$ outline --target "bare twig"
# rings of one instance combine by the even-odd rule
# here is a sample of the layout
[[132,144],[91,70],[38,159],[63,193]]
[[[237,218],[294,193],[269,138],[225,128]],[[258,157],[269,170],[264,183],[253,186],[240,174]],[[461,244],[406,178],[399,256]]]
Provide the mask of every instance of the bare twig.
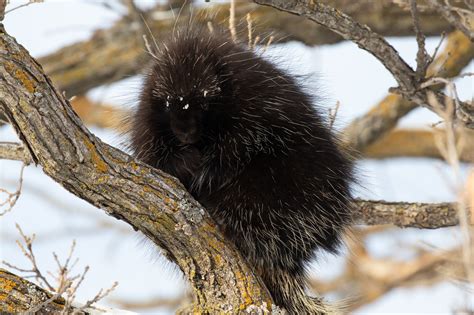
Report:
[[419,17],[417,9],[417,4],[416,0],[410,0],[410,10],[412,15],[415,33],[418,46],[418,50],[416,59],[417,61],[416,75],[418,83],[422,82],[426,76],[426,72],[429,66],[433,59],[429,55],[426,50],[425,45],[425,37],[423,33],[420,28]]
[[[88,40],[70,45],[39,59],[46,73],[50,75],[59,90],[66,91],[67,95],[82,95],[92,88],[122,79],[140,72],[145,64],[146,53],[143,49],[142,33],[138,36],[135,28],[130,27],[130,18],[124,17],[116,22],[111,28],[98,30]],[[236,21],[243,20],[248,12],[252,12],[252,18],[258,19],[258,23],[254,23],[254,34],[272,34],[277,42],[296,40],[309,45],[332,44],[343,40],[340,36],[323,27],[299,17],[293,16],[245,1],[235,1],[236,12],[235,17]],[[411,19],[409,12],[400,8],[389,1],[378,1],[377,5],[373,5],[373,0],[364,0],[352,1],[350,7],[347,0],[331,0],[330,3],[350,14],[357,20],[367,24],[373,30],[387,36],[413,36],[413,28],[410,23]],[[215,2],[213,6],[201,6],[194,8],[193,23],[197,27],[206,27],[209,21],[209,16],[214,16],[213,21],[215,27],[228,23],[229,13],[229,3]],[[162,13],[163,7],[158,5],[148,11],[144,12],[152,32],[158,40],[168,37],[173,27],[174,17],[154,18],[154,13]],[[420,24],[427,36],[438,35],[450,25],[436,13],[430,12],[420,12]],[[185,10],[185,15],[180,17],[180,22],[189,20],[189,10]],[[247,39],[247,33],[237,30],[237,36],[241,36],[242,41]],[[168,5],[164,9],[169,10]],[[380,15],[384,14],[381,20]]]
[[[257,3],[270,6],[296,15],[303,16],[314,22],[327,27],[344,38],[352,41],[360,47],[375,56],[392,74],[400,87],[390,89],[391,92],[400,93],[407,99],[421,106],[434,110],[428,102],[426,92],[419,88],[419,84],[416,79],[416,72],[401,58],[396,50],[381,36],[373,31],[365,25],[360,24],[346,14],[321,2],[318,2],[306,0],[302,1],[272,0],[253,0]],[[466,115],[462,114],[458,115],[459,121],[469,128],[474,128],[474,108],[471,116],[469,110]],[[435,92],[436,96],[440,99],[445,98],[444,94],[440,92]],[[462,108],[467,108],[467,104],[462,104]]]
[[[399,119],[417,107],[416,103],[409,102],[399,95],[388,95],[364,115],[355,119],[343,132],[347,143],[356,149],[362,151],[371,144],[395,127]],[[467,64],[469,64],[474,56],[474,46],[462,32],[457,31],[448,35],[446,46],[433,62],[428,70],[428,76],[454,77],[458,75]],[[437,85],[431,88],[441,89],[442,85]]]
[[118,282],[114,282],[111,287],[106,290],[100,289],[98,293],[90,300],[89,300],[82,306],[81,307],[74,310],[72,314],[76,314],[89,308],[94,304],[105,298],[107,296],[118,286]]
[[20,226],[16,224],[17,229],[22,238],[23,243],[17,239],[17,244],[20,249],[25,257],[30,261],[32,267],[29,269],[20,268],[13,265],[4,261],[2,263],[11,268],[21,272],[32,273],[38,282],[46,287],[49,291],[54,291],[54,288],[43,274],[38,267],[35,255],[33,249],[33,242],[35,239],[35,233],[31,236],[27,236],[22,230]]
[[451,165],[455,179],[455,191],[459,194],[458,209],[458,215],[460,223],[460,227],[463,238],[462,247],[462,253],[464,266],[468,281],[474,284],[474,268],[472,264],[474,249],[474,242],[471,235],[471,231],[468,206],[463,195],[464,184],[460,165],[460,161],[456,139],[454,119],[455,106],[459,106],[459,99],[454,81],[443,78],[432,78],[424,84],[436,84],[441,83],[445,84],[450,97],[446,97],[444,106],[440,105],[438,99],[432,95],[429,95],[432,107],[438,108],[439,114],[442,117],[445,124],[446,138],[437,137],[440,151],[447,162]]
[[447,20],[448,22],[461,31],[473,41],[474,41],[474,27],[472,24],[474,20],[474,15],[473,11],[465,10],[461,8],[457,8],[451,5],[448,0],[441,0],[445,4],[441,4],[438,0],[427,0],[426,3],[431,7],[437,10],[437,12]]
[[[27,6],[34,3],[41,3],[45,1],[43,0],[29,0],[27,3],[20,5],[9,10],[4,13],[7,14],[12,12],[16,10]],[[4,0],[0,0],[1,1],[6,1]],[[1,18],[0,20],[1,22]]]
[[[79,302],[74,305],[67,305],[66,301],[61,297],[57,297],[54,301],[51,297],[58,295],[52,293],[29,281],[24,278],[0,268],[0,297],[0,313],[5,314],[31,314],[32,306],[42,304],[43,308],[39,310],[36,314],[69,314],[74,312],[80,306]],[[117,310],[108,308],[102,308],[92,307],[79,313],[84,314],[134,314],[136,313],[121,310]],[[47,301],[50,303],[45,303]]]
[[7,262],[2,262],[7,266],[23,273],[32,274],[40,284],[46,286],[46,289],[54,293],[48,298],[43,300],[39,303],[35,303],[28,308],[27,313],[35,313],[43,309],[53,302],[62,297],[65,302],[64,307],[60,314],[67,314],[71,311],[76,314],[89,308],[109,294],[119,284],[115,282],[112,287],[104,291],[102,288],[92,299],[88,301],[82,306],[72,310],[71,306],[74,301],[78,289],[82,283],[89,269],[87,265],[83,272],[74,276],[71,273],[79,259],[72,260],[76,244],[75,240],[72,243],[64,263],[61,262],[57,254],[53,252],[53,257],[57,265],[56,273],[48,272],[49,276],[55,280],[56,285],[52,285],[52,283],[39,268],[37,262],[33,249],[33,243],[35,239],[35,234],[29,236],[24,233],[17,223],[17,228],[22,238],[23,243],[19,241],[16,242],[22,252],[29,261],[31,265],[31,269],[26,269],[17,267]]
[[25,166],[25,164],[22,164],[19,181],[18,187],[16,191],[12,193],[3,188],[0,187],[0,194],[6,194],[7,196],[5,200],[1,202],[0,203],[0,209],[6,206],[6,209],[1,212],[0,213],[0,217],[7,213],[11,211],[17,202],[22,190],[23,182],[23,174]]

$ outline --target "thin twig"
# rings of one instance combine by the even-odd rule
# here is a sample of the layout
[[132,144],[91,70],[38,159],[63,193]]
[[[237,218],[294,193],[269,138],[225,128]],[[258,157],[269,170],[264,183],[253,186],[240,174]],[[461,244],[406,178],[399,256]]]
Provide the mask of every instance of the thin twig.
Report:
[[456,139],[455,124],[454,115],[456,107],[459,106],[459,97],[456,90],[456,86],[453,81],[443,78],[432,78],[424,84],[435,84],[442,83],[446,85],[447,91],[450,97],[446,97],[444,106],[442,106],[437,98],[433,95],[428,95],[431,101],[431,105],[438,108],[439,114],[443,119],[446,126],[446,134],[445,141],[438,136],[438,146],[440,151],[452,168],[456,183],[455,190],[460,197],[458,200],[458,214],[463,241],[462,244],[462,253],[465,272],[469,282],[474,283],[474,275],[472,265],[474,242],[471,237],[471,231],[468,206],[463,195],[464,184],[461,170],[460,161]]
[[[322,2],[305,0],[298,1],[294,0],[253,0],[259,4],[271,6],[280,10],[298,15],[303,16],[323,26],[327,27],[347,40],[351,40],[361,48],[367,51],[373,55],[390,71],[400,87],[388,89],[392,92],[403,95],[404,98],[417,104],[433,110],[428,103],[426,92],[419,88],[419,82],[417,82],[416,73],[390,44],[380,35],[374,32],[367,26],[359,23],[348,15]],[[462,102],[460,108],[463,110],[458,113],[459,122],[462,122],[466,127],[474,129],[474,109],[472,114],[468,105]],[[443,98],[446,96],[441,92],[435,92],[438,98]]]
[[[38,282],[46,286],[47,290],[53,292],[51,297],[29,308],[26,313],[34,313],[39,311],[62,296],[66,302],[61,314],[67,314],[71,311],[71,306],[75,299],[77,291],[84,280],[90,266],[85,267],[82,273],[73,275],[71,273],[79,259],[72,259],[76,245],[75,240],[72,243],[64,263],[61,262],[57,254],[53,252],[53,257],[57,267],[56,273],[48,272],[49,276],[55,280],[56,284],[54,287],[51,283],[39,268],[36,259],[33,249],[33,243],[35,239],[35,233],[31,236],[26,235],[17,223],[17,228],[23,242],[17,241],[17,244],[24,255],[28,259],[31,264],[31,269],[20,268],[12,264],[5,262],[2,263],[15,270],[25,273],[32,274],[36,278]],[[117,287],[118,283],[115,281],[111,288],[106,290],[100,289],[98,293],[81,307],[72,309],[74,314],[81,312],[90,307],[106,296]]]
[[426,72],[430,64],[434,60],[428,54],[426,50],[425,43],[425,37],[423,33],[420,28],[419,17],[417,9],[417,4],[416,0],[410,0],[410,9],[413,21],[415,34],[416,34],[416,39],[418,46],[417,56],[416,58],[417,64],[416,73],[417,81],[420,82],[423,80],[426,75]]
[[16,191],[12,193],[6,190],[7,189],[0,188],[0,193],[3,193],[7,195],[7,197],[4,202],[0,202],[0,208],[5,206],[8,205],[4,211],[0,212],[0,217],[7,213],[11,211],[17,202],[21,193],[23,185],[23,177],[25,165],[23,163],[20,172],[20,176],[17,190]]
[[[30,4],[37,3],[41,3],[45,1],[43,0],[29,0],[27,3],[23,4],[6,11],[5,14],[5,15],[12,12],[16,10],[30,5]],[[2,0],[4,1],[6,0]],[[1,22],[1,18],[0,20]],[[6,2],[5,3],[6,5]]]
[[471,21],[474,20],[474,12],[460,8],[455,7],[450,4],[448,0],[443,0],[444,4],[439,3],[438,0],[427,0],[426,4],[437,11],[442,17],[452,25],[461,31],[473,41],[474,41],[474,33],[473,26]]

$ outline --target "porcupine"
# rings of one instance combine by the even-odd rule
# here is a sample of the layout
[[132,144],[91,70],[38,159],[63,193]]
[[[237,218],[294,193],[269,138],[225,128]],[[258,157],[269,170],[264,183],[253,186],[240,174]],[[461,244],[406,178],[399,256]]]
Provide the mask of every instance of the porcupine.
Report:
[[195,198],[206,208],[228,238],[232,240],[267,286],[276,304],[291,314],[325,314],[330,312],[326,302],[305,295],[306,273],[305,268],[317,250],[337,251],[344,228],[351,222],[350,185],[354,178],[351,160],[343,149],[309,96],[294,78],[243,45],[231,41],[228,36],[205,30],[189,28],[179,31],[167,42],[157,47],[143,85],[138,106],[132,117],[130,147],[137,158],[178,178]]

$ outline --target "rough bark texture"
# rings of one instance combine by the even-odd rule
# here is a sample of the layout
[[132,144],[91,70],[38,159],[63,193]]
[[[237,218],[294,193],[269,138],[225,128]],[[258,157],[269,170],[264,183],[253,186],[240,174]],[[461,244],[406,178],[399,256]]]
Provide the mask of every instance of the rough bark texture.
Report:
[[44,172],[75,195],[106,211],[109,215],[129,223],[163,249],[165,253],[179,265],[194,289],[196,305],[194,311],[204,313],[218,313],[228,311],[244,311],[252,305],[268,307],[272,301],[263,285],[254,275],[234,246],[225,240],[208,214],[184,189],[176,179],[160,171],[136,161],[128,155],[102,142],[85,128],[61,93],[54,89],[38,63],[29,56],[27,51],[5,32],[0,24],[0,109],[7,116],[35,163],[41,165]]
[[[0,312],[3,314],[15,314],[24,313],[33,307],[42,303],[50,299],[53,295],[39,286],[0,268]],[[65,303],[64,299],[59,298],[47,304],[47,305],[34,314],[49,314],[58,313],[63,310]]]
[[27,165],[31,163],[31,159],[28,154],[25,150],[23,145],[17,143],[1,142],[0,143],[0,159],[5,159],[22,161]]
[[[438,111],[429,104],[426,90],[418,88],[421,83],[417,77],[417,73],[403,60],[395,49],[379,34],[371,30],[367,25],[361,24],[348,15],[332,7],[318,1],[306,0],[302,1],[288,0],[253,0],[257,3],[270,6],[286,12],[305,17],[314,22],[324,26],[343,37],[344,39],[352,41],[362,49],[366,50],[379,60],[392,75],[397,82],[399,87],[395,90],[408,100],[435,112]],[[474,128],[474,105],[466,103],[460,102],[456,117],[468,128]],[[433,91],[434,95],[444,104],[445,95],[440,92]]]
[[358,200],[356,203],[358,210],[355,218],[357,223],[372,225],[389,224],[393,224],[400,227],[412,227],[430,229],[459,225],[457,205],[453,203],[426,204],[420,203],[390,202],[380,201],[368,201]]
[[[65,47],[54,53],[39,59],[45,70],[61,91],[65,91],[68,96],[83,94],[91,88],[118,80],[137,73],[141,70],[147,57],[143,42],[142,35],[148,33],[140,29],[139,22],[131,23],[130,18],[126,16],[109,29],[97,30],[89,40]],[[270,33],[276,36],[275,42],[297,40],[309,45],[329,44],[341,41],[342,37],[333,32],[306,19],[280,12],[268,7],[260,6],[244,1],[236,1],[236,22],[245,21],[246,13],[251,12],[255,27],[253,34],[258,35],[264,40]],[[376,4],[371,0],[352,1],[344,0],[326,0],[322,2],[331,4],[349,14],[362,23],[369,25],[373,30],[387,36],[414,36],[410,13],[402,9],[391,1],[381,1]],[[229,4],[216,4],[194,10],[193,24],[206,27],[206,23],[211,20],[218,24],[226,25],[229,13]],[[158,41],[169,36],[174,26],[174,17],[170,11],[161,12],[160,18],[150,12],[144,15],[151,30]],[[438,35],[443,31],[451,28],[448,23],[432,12],[421,12],[421,25],[426,35]],[[244,38],[243,42],[247,42],[246,22],[238,23],[238,35]],[[182,12],[178,25],[189,21],[189,16]]]
[[3,21],[5,13],[5,10],[7,2],[6,0],[0,0],[0,22]]

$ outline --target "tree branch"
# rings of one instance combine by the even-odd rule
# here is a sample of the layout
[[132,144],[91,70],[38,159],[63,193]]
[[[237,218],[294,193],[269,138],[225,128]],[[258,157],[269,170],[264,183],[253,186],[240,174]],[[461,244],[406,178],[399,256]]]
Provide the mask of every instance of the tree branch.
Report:
[[392,224],[401,227],[413,227],[418,228],[433,229],[458,225],[459,223],[457,207],[455,203],[441,203],[433,204],[415,203],[397,202],[375,201],[355,200],[357,210],[355,217],[356,222],[360,224],[376,225],[387,224]]
[[[130,23],[130,18],[124,17],[110,28],[96,31],[89,40],[70,45],[38,60],[48,74],[60,91],[64,91],[70,96],[83,94],[93,87],[113,82],[138,73],[146,63],[147,57],[142,38]],[[303,18],[291,15],[245,1],[236,1],[236,20],[240,21],[245,19],[247,13],[251,12],[252,16],[257,22],[254,27],[254,32],[264,38],[269,34],[275,35],[277,42],[296,40],[309,45],[331,44],[343,40],[340,36],[329,30]],[[368,25],[375,31],[387,36],[413,36],[413,29],[410,23],[410,14],[391,1],[383,1],[376,5],[370,0],[349,1],[345,0],[324,0],[349,14],[359,21]],[[143,13],[153,35],[159,40],[169,37],[174,25],[174,15],[170,12],[158,7]],[[216,24],[225,24],[228,18],[229,4],[217,4],[194,9],[193,24],[197,27],[206,27],[209,17],[213,15],[212,22]],[[439,35],[443,31],[451,27],[432,10],[420,13],[421,26],[427,35]],[[237,36],[246,37],[245,23],[237,23]],[[188,14],[181,14],[177,25],[186,24],[189,20]]]
[[[406,99],[431,110],[438,114],[438,109],[432,107],[428,101],[427,90],[420,88],[421,82],[418,81],[415,71],[401,58],[396,50],[380,35],[372,31],[368,26],[360,24],[348,15],[334,8],[320,2],[306,0],[302,1],[272,0],[254,0],[256,3],[273,7],[279,10],[306,17],[308,19],[326,27],[343,37],[344,39],[353,41],[362,49],[366,50],[377,58],[392,74],[400,87],[390,90],[402,94]],[[471,105],[462,102],[460,105],[462,111],[458,116],[458,120],[464,124],[467,128],[474,128],[474,108],[471,116]],[[437,99],[444,100],[446,97],[442,92],[433,92]]]
[[460,30],[474,42],[474,25],[471,24],[474,22],[474,13],[469,10],[463,14],[467,16],[465,18],[460,14],[456,14],[456,9],[462,12],[465,11],[460,8],[454,8],[450,5],[448,1],[444,0],[445,6],[437,1],[439,0],[427,0],[427,5],[434,9],[447,21],[455,27]]
[[[126,314],[137,314],[132,312],[127,312],[123,310],[117,310],[101,307],[100,308],[88,306],[86,302],[83,306],[75,302],[75,306],[71,305],[67,305],[67,301],[61,297],[56,298],[54,294],[43,288],[31,282],[4,269],[0,268],[0,313],[5,314],[37,314],[41,315],[54,314],[63,314],[66,310],[68,314],[98,314],[102,313],[107,314],[115,313]],[[36,312],[31,312],[33,308],[39,308]]]
[[[15,314],[23,313],[35,306],[45,302],[53,297],[53,294],[35,284],[28,281],[5,270],[0,267],[0,313]],[[47,314],[60,313],[65,308],[65,300],[62,298],[57,298],[46,305],[35,314]]]
[[[442,139],[446,137],[444,130],[404,129],[397,129],[385,135],[369,146],[362,152],[364,157],[376,159],[380,159],[400,157],[438,158],[444,161],[444,157],[441,153],[435,137],[438,136]],[[474,163],[474,131],[465,129],[467,130],[457,130],[456,137],[456,146],[459,151],[459,157],[462,162]]]
[[5,0],[0,0],[0,24],[3,20],[5,15],[5,11],[7,3],[7,1]]
[[126,222],[143,233],[164,250],[165,254],[178,264],[193,287],[196,301],[194,312],[221,312],[231,310],[245,311],[251,305],[269,307],[272,303],[269,295],[259,279],[253,273],[234,246],[224,239],[217,226],[202,207],[190,196],[176,179],[162,172],[135,160],[126,154],[102,142],[87,130],[73,111],[68,102],[52,85],[37,62],[31,58],[26,50],[0,28],[0,108],[8,118],[35,163],[40,165],[46,174],[77,196],[106,211],[109,215]]
[[0,142],[0,159],[7,159],[12,160],[23,161],[28,166],[31,162],[31,156],[30,158],[22,145],[18,143]]
[[[411,102],[396,94],[389,94],[368,112],[362,116],[355,119],[350,125],[345,128],[343,134],[347,143],[361,152],[368,146],[384,135],[396,126],[398,120],[416,108],[417,104]],[[474,45],[461,31],[455,31],[448,35],[446,46],[442,53],[438,55],[428,69],[428,76],[437,76],[451,78],[456,76],[471,62],[474,57]],[[441,88],[441,84],[434,88]]]

